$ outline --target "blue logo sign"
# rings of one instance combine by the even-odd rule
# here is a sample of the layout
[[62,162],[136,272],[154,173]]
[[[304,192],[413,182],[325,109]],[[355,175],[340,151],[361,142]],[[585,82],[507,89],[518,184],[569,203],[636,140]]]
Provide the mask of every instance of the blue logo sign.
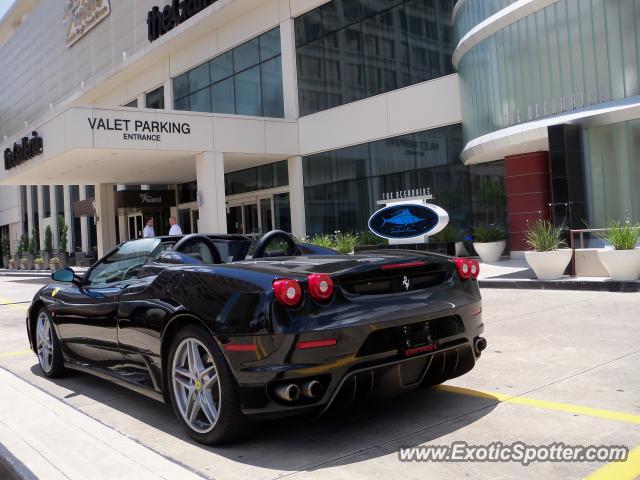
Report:
[[385,207],[374,213],[370,218],[368,224],[371,231],[378,236],[389,239],[405,239],[435,234],[444,228],[448,222],[449,218],[447,212],[435,205],[419,203],[401,203]]

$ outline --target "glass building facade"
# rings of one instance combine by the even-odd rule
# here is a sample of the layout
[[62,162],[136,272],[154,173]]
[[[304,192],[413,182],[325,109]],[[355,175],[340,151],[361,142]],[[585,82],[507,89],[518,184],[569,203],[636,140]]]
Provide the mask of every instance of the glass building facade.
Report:
[[627,215],[633,222],[640,222],[640,133],[640,119],[628,121],[584,129],[584,138],[586,158],[587,189],[589,193],[589,224],[598,227],[606,226],[609,219],[624,219]]
[[295,27],[300,115],[305,115],[452,73],[451,55],[455,46],[451,18],[454,0],[333,0],[295,19]]
[[480,23],[516,1],[517,0],[457,0],[460,5],[454,15],[455,33],[455,38],[456,44],[473,28]]
[[177,77],[173,80],[174,106],[175,110],[184,110],[282,118],[284,113],[280,35],[280,28],[275,28]]
[[288,171],[288,164],[286,160],[273,163],[232,172],[225,174],[225,191],[226,195],[232,195],[285,186],[289,184]]
[[[640,95],[640,26],[638,19],[640,12],[640,0],[560,0],[502,29],[473,47],[462,56],[458,66],[461,80],[465,141],[517,124],[610,101]],[[465,29],[462,12],[458,12],[455,21],[460,32]],[[468,8],[485,1],[467,0]],[[485,2],[495,6],[502,2]]]
[[504,169],[502,161],[470,166],[464,166],[459,159],[462,143],[461,125],[454,125],[335,150],[303,157],[303,169],[307,234],[330,233],[337,230],[366,232],[369,215],[381,207],[376,203],[386,193],[411,189],[430,188],[434,198],[433,202],[449,212],[451,222],[462,230],[476,225],[493,224],[506,225],[506,195],[504,185]]

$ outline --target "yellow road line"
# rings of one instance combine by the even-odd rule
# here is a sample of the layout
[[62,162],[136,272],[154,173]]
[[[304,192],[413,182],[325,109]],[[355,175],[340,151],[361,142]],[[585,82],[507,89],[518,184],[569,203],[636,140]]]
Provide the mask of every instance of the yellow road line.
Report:
[[499,402],[504,402],[540,408],[550,410],[561,411],[569,413],[582,415],[635,424],[640,424],[640,415],[626,413],[588,407],[558,402],[541,400],[518,396],[508,395],[495,392],[486,392],[445,385],[441,385],[435,388],[441,391],[495,400]]
[[0,358],[19,356],[28,354],[33,353],[29,348],[25,350],[9,352],[3,352],[5,353],[0,352]]
[[29,305],[28,303],[20,303],[18,304],[14,301],[7,298],[3,297],[0,296],[0,306],[7,306],[11,308],[19,310],[24,311],[28,309]]
[[603,466],[585,478],[585,480],[632,480],[638,478],[640,475],[640,445],[629,451],[629,455],[626,461],[622,462],[612,462]]

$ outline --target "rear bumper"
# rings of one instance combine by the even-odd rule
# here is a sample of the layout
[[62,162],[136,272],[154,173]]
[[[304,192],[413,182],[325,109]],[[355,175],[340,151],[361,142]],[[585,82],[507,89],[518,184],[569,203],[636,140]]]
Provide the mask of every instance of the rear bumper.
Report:
[[[441,312],[394,319],[387,321],[334,329],[291,334],[225,339],[234,343],[255,343],[258,347],[256,352],[229,351],[223,348],[239,384],[243,411],[246,415],[269,418],[308,413],[323,413],[344,408],[355,402],[388,397],[412,390],[424,383],[437,383],[462,375],[473,368],[480,355],[474,351],[474,341],[484,331],[479,301]],[[435,325],[453,317],[460,326],[458,332],[446,331],[446,335],[439,335],[433,350],[405,356],[401,350],[383,347],[372,350],[365,348],[370,337],[378,332],[408,325],[430,323]],[[323,385],[323,393],[317,398],[290,402],[284,401],[274,394],[274,385],[296,383],[301,385],[310,380],[320,380]],[[296,343],[315,340],[336,339],[336,344],[319,348],[296,349]]]

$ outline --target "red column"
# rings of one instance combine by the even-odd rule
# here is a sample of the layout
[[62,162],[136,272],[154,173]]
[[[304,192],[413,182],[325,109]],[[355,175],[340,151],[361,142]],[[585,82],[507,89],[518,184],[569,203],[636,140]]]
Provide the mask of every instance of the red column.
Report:
[[549,204],[551,200],[549,165],[549,157],[548,152],[534,152],[505,157],[505,178],[507,197],[507,206],[509,229],[509,243],[511,251],[521,251],[529,249],[523,239],[527,221],[531,222],[541,218],[550,220],[550,209]]

